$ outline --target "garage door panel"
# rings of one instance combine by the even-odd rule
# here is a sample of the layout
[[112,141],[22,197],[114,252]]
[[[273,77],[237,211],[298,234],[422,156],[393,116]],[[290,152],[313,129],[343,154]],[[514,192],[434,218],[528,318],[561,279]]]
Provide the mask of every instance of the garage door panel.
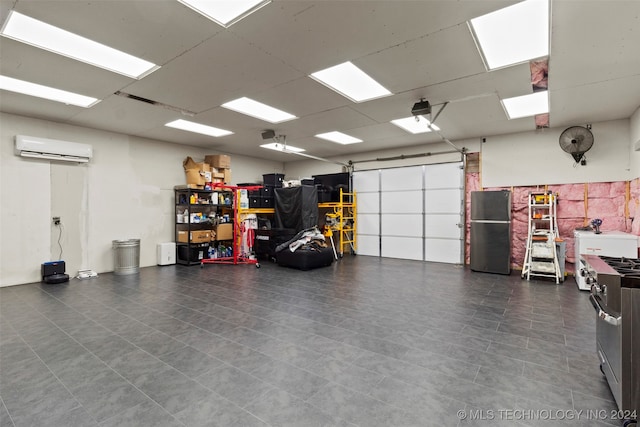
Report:
[[357,218],[358,221],[357,226],[357,234],[358,236],[362,234],[369,235],[378,235],[380,231],[380,220],[379,215],[375,214],[359,214]]
[[380,243],[380,239],[378,235],[373,236],[369,235],[358,235],[357,242],[357,254],[359,255],[380,256],[380,248],[379,250]]
[[421,238],[411,237],[386,237],[382,236],[382,251],[381,256],[385,257],[416,260],[422,260],[423,244]]
[[422,190],[422,166],[410,167],[403,168],[385,169],[381,171],[381,189],[383,192],[388,191],[415,190]]
[[380,209],[379,200],[380,200],[379,193],[357,193],[357,205],[356,207],[358,214],[365,213],[373,213],[378,214]]
[[425,189],[441,188],[462,187],[463,183],[463,173],[461,161],[456,163],[449,163],[430,165],[425,166]]
[[461,262],[461,249],[459,240],[447,239],[425,239],[425,260],[427,261],[457,264]]
[[460,212],[461,207],[462,193],[460,189],[442,189],[438,190],[425,190],[425,198],[424,207],[425,213],[456,213]]
[[372,170],[370,171],[360,171],[353,174],[353,187],[358,193],[363,192],[371,192],[369,191],[378,192],[379,190],[379,176],[380,172],[377,170]]
[[381,228],[382,236],[401,236],[422,237],[422,224],[423,218],[421,214],[404,215],[396,214],[388,214],[383,216],[381,223]]
[[417,213],[421,214],[423,210],[422,201],[422,190],[414,190],[412,191],[407,191],[385,192],[381,193],[382,203],[382,213],[384,214],[391,213],[389,214],[398,213]]
[[428,238],[453,238],[451,239],[461,238],[461,229],[458,225],[461,221],[460,215],[454,215],[449,214],[445,215],[425,215],[425,237]]

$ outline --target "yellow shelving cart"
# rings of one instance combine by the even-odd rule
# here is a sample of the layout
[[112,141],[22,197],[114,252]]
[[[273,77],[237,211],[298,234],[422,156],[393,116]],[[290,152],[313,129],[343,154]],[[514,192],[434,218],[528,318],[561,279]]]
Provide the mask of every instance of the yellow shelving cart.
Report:
[[337,252],[341,258],[344,255],[345,247],[350,250],[350,253],[355,255],[357,247],[356,236],[357,225],[356,206],[356,192],[345,192],[340,188],[340,196],[338,202],[327,202],[318,204],[318,208],[330,211],[325,214],[326,226],[330,228],[331,234],[336,237]]

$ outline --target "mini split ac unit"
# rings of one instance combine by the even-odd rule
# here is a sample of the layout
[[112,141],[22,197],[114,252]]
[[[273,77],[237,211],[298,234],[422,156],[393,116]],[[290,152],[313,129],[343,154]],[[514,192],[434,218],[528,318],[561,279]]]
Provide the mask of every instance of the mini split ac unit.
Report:
[[90,145],[72,142],[35,137],[20,135],[16,135],[15,140],[16,154],[25,157],[82,163],[88,162],[92,157],[92,146]]

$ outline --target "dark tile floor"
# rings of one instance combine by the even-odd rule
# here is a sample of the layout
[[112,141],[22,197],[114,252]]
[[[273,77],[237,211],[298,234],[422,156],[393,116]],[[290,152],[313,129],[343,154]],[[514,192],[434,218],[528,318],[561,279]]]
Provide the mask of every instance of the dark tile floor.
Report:
[[549,426],[607,426],[620,424],[606,416],[616,408],[607,385],[599,373],[594,341],[595,316],[586,293],[580,293],[571,278],[561,285],[540,281],[523,282],[517,274],[506,276],[476,273],[459,266],[349,255],[330,267],[304,272],[265,263],[260,270],[251,265],[190,267],[176,266],[142,268],[140,274],[128,276],[102,275],[97,278],[56,285],[31,284],[0,289],[0,427],[9,426],[362,426],[371,427],[500,425]]

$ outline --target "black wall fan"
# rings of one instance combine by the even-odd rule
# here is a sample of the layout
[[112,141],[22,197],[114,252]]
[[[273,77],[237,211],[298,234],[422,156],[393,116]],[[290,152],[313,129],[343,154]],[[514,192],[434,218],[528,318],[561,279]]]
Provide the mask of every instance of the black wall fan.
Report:
[[577,164],[582,160],[585,153],[592,148],[594,142],[594,138],[591,130],[586,127],[578,126],[573,126],[564,130],[559,137],[559,142],[561,149],[572,155],[572,156]]

